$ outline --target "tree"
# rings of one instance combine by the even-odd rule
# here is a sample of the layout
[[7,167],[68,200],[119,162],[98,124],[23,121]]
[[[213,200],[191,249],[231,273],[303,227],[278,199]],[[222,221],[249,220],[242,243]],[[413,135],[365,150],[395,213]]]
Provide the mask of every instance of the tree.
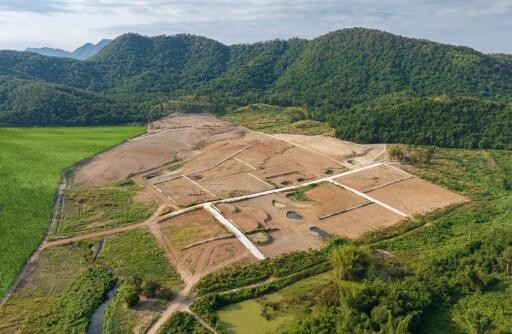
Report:
[[389,157],[394,160],[397,160],[402,161],[404,157],[404,154],[400,147],[396,145],[392,145],[394,146],[390,146],[388,150]]
[[121,287],[119,292],[121,295],[127,307],[133,307],[137,305],[139,303],[140,299],[137,287],[135,285],[131,283],[127,283]]
[[512,269],[512,246],[509,246],[503,251],[502,256],[502,260],[505,267],[505,272],[509,275]]
[[334,269],[334,271],[339,278],[349,280],[362,280],[367,274],[372,261],[371,260],[371,256],[368,250],[356,246],[351,244],[346,244],[334,249],[330,255],[330,261]]
[[387,322],[382,328],[380,333],[385,334],[409,334],[409,328],[412,322],[413,318],[410,314],[405,317],[393,317],[390,311],[388,311],[388,317]]
[[475,308],[471,308],[467,306],[460,307],[453,315],[452,319],[465,333],[470,334],[487,334],[496,333],[500,330],[496,320],[492,317]]

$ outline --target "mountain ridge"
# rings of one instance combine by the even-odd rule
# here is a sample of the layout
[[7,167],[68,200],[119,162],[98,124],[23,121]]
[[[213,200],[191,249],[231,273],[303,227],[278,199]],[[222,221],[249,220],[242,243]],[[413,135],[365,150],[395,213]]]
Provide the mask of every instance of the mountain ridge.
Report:
[[25,52],[30,52],[37,53],[41,55],[53,57],[70,58],[84,60],[88,58],[93,56],[110,43],[113,40],[107,39],[103,39],[96,44],[91,43],[87,43],[77,48],[73,51],[67,51],[62,49],[56,48],[43,47],[39,48],[35,48],[29,47],[25,49]]
[[[129,121],[148,121],[151,115],[161,115],[154,110],[163,101],[192,95],[202,97],[228,111],[241,106],[258,102],[283,106],[302,106],[306,108],[310,119],[329,122],[332,127],[344,130],[343,117],[363,113],[361,108],[351,108],[373,101],[381,101],[381,97],[406,91],[409,98],[445,96],[454,98],[461,97],[500,101],[506,103],[512,101],[512,55],[487,55],[470,48],[399,36],[373,29],[350,28],[335,31],[310,40],[296,38],[247,44],[226,45],[209,38],[188,34],[149,37],[131,33],[121,35],[95,55],[84,61],[62,58],[53,58],[24,52],[0,51],[0,68],[9,69],[9,76],[21,79],[33,78],[40,84],[61,85],[75,90],[68,90],[68,94],[77,94],[75,89],[91,92],[87,97],[97,101],[104,116],[90,119],[87,113],[80,117],[71,117],[78,125],[97,124],[97,119],[118,124],[120,120],[113,111],[131,101]],[[468,124],[469,139],[452,138],[434,139],[430,143],[451,143],[473,147],[503,147],[502,142],[490,141],[488,137],[495,129],[479,132]],[[474,107],[479,111],[472,116],[477,120],[486,118],[483,112],[486,102],[478,103],[455,100],[449,105],[450,121],[462,120],[464,114],[458,108]],[[28,113],[14,104],[0,103],[0,124],[8,124],[16,119],[11,112]],[[438,104],[428,100],[414,100],[409,105],[419,109],[410,111],[411,116],[428,106],[438,108]],[[411,141],[425,143],[424,134],[438,132],[422,128],[423,135],[413,129],[403,129],[419,135]],[[46,110],[51,115],[57,107],[58,101],[47,96]],[[406,123],[407,113],[400,109],[396,126]],[[381,112],[378,119],[365,118],[374,126],[387,117]],[[71,124],[66,120],[53,117],[54,124]],[[372,140],[377,141],[401,136],[386,137],[383,133]],[[510,108],[498,107],[499,112],[509,116]],[[6,97],[13,96],[14,92],[0,87]],[[370,103],[366,108],[389,108]],[[9,122],[2,117],[10,113]],[[47,89],[39,89],[36,93],[47,92]],[[489,128],[493,124],[482,124]]]

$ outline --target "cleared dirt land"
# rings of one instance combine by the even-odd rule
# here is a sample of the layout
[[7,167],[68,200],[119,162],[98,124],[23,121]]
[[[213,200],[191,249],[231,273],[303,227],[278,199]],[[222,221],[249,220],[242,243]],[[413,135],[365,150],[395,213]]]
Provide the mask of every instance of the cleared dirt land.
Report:
[[328,136],[312,136],[288,134],[276,134],[275,137],[303,146],[312,150],[326,155],[343,162],[350,166],[358,167],[367,165],[376,162],[383,162],[386,154],[386,146],[383,144],[373,144],[365,145],[344,141]]
[[210,214],[203,210],[199,209],[176,217],[168,220],[161,224],[160,227],[171,248],[171,251],[176,258],[176,260],[184,265],[191,275],[200,275],[212,271],[229,264],[241,261],[253,261],[252,256],[242,244],[228,231],[213,218]]
[[362,192],[366,192],[392,184],[392,183],[411,178],[412,176],[404,172],[397,170],[385,165],[365,170],[360,172],[348,175],[336,179],[334,180],[347,186]]
[[367,193],[368,195],[385,202],[394,207],[408,214],[420,214],[453,204],[461,203],[468,201],[465,197],[449,191],[436,185],[430,183],[417,178],[411,178]]
[[[59,235],[64,239],[43,244],[44,252],[14,294],[0,310],[0,331],[11,332],[28,327],[42,300],[54,303],[66,297],[71,305],[82,305],[74,299],[84,297],[66,290],[87,267],[105,271],[97,275],[113,275],[110,284],[116,278],[137,276],[149,281],[154,280],[178,294],[170,304],[165,300],[143,300],[142,306],[128,310],[119,300],[116,311],[125,324],[135,324],[139,327],[122,327],[122,332],[143,332],[152,326],[150,333],[158,333],[159,327],[174,311],[185,308],[192,286],[204,275],[234,263],[250,262],[291,252],[323,248],[329,235],[357,239],[368,232],[394,225],[406,217],[464,201],[464,197],[414,177],[385,163],[385,145],[358,145],[323,136],[279,135],[261,134],[205,114],[174,114],[149,125],[147,134],[131,140],[97,156],[77,168],[67,194],[61,233],[67,228],[81,236],[72,238],[67,234]],[[95,255],[96,244],[104,241],[103,251]],[[97,296],[101,301],[104,292],[99,291]]]

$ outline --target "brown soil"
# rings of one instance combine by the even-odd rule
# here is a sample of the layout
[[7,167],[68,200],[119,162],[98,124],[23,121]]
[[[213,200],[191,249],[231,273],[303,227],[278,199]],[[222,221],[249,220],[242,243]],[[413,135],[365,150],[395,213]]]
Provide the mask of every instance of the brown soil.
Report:
[[[274,229],[278,230],[270,232],[271,241],[262,245],[257,246],[266,257],[272,257],[293,251],[313,249],[317,249],[323,246],[322,240],[313,236],[307,229],[308,226],[307,219],[300,221],[292,221],[286,217],[286,212],[292,210],[299,211],[299,208],[282,193],[255,198],[227,205],[223,204],[216,205],[225,217],[231,220],[245,231],[249,231],[257,228]],[[276,207],[272,204],[273,200],[277,200],[282,203],[286,203],[287,207],[282,209]],[[239,210],[233,210],[234,205]]]
[[220,198],[227,198],[240,196],[272,189],[273,187],[245,173],[246,174],[241,174],[217,178],[218,179],[207,181],[196,181]]
[[[232,220],[234,224],[240,228],[244,232],[251,232],[258,229],[264,229],[269,228],[268,223],[271,218],[268,212],[264,210],[257,207],[251,206],[245,206],[244,204],[250,201],[246,201],[233,204],[222,203],[215,206],[222,212],[225,217]],[[236,218],[236,220],[232,219]]]
[[199,124],[203,124],[209,127],[217,127],[232,126],[232,124],[220,118],[219,118],[205,114],[186,114],[177,113],[164,117],[152,123],[148,127],[148,133],[155,133],[163,130],[179,128],[184,128],[195,127]]
[[317,186],[306,192],[306,196],[309,198],[313,205],[317,215],[320,217],[326,215],[342,210],[344,210],[366,203],[367,200],[347,190],[341,188],[331,183],[325,183]]
[[389,183],[411,177],[407,174],[396,170],[385,165],[375,167],[365,170],[337,178],[335,181],[362,192],[366,192],[378,187],[383,186]]
[[160,224],[160,228],[165,235],[177,249],[181,249],[186,246],[204,240],[229,234],[230,233],[207,212],[201,209],[199,209],[170,219],[167,221]]
[[443,188],[417,178],[405,180],[367,193],[367,194],[408,214],[416,214],[425,213],[435,209],[447,206],[453,204],[465,202],[466,198]]
[[156,187],[161,190],[164,195],[169,196],[172,201],[178,206],[182,207],[186,207],[198,203],[208,201],[215,199],[215,197],[208,193],[192,182],[182,177],[181,177],[156,185]]
[[99,185],[122,180],[132,174],[158,167],[172,160],[175,155],[183,155],[187,157],[193,156],[194,150],[198,147],[218,141],[225,141],[240,138],[246,135],[246,130],[224,121],[208,115],[200,114],[189,114],[187,115],[174,115],[154,123],[154,129],[151,133],[135,138],[97,156],[81,166],[75,172],[75,182]]
[[188,176],[196,180],[207,181],[216,179],[216,178],[245,173],[252,171],[253,169],[234,159],[229,159],[217,166],[204,172],[195,174]]
[[276,137],[307,147],[313,150],[331,157],[337,160],[342,161],[352,160],[348,164],[349,166],[360,167],[382,161],[385,155],[386,148],[384,144],[375,144],[365,145],[353,143],[326,136],[311,136],[288,134],[275,134]]
[[404,218],[376,204],[371,204],[366,206],[338,215],[325,219],[318,223],[316,226],[330,234],[353,239],[359,238],[370,231],[391,226],[399,222]]
[[220,236],[229,235],[229,233],[225,228],[215,221],[213,217],[204,210],[200,209],[170,219],[159,225],[159,229],[163,232],[165,240],[164,242],[175,262],[179,263],[178,267],[189,272],[182,276],[189,277],[197,277],[232,263],[242,261],[251,261],[255,260],[248,250],[236,239],[228,239],[214,240],[184,249],[183,248],[198,242]]

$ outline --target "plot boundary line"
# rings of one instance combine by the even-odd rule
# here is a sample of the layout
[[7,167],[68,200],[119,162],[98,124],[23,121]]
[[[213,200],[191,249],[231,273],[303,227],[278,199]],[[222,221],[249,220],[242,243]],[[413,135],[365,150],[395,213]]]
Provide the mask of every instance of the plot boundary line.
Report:
[[415,177],[415,176],[394,166],[391,166],[393,165],[387,163],[383,163],[383,165],[393,169],[403,174],[405,174],[411,177]]
[[267,182],[262,179],[261,179],[250,172],[247,173],[247,174],[259,181],[273,188],[274,188],[274,186]]
[[391,185],[407,180],[415,178],[414,176],[408,176],[406,177],[386,183],[367,189],[364,190],[363,193],[366,193],[374,191]]
[[349,187],[332,179],[330,182],[341,187],[354,193],[362,197],[391,211],[392,211],[397,214],[404,217],[408,217],[410,216],[406,214],[395,208],[364,193]]
[[213,197],[215,198],[217,196],[214,194],[206,188],[201,185],[188,177],[189,176],[183,175],[182,177],[188,180],[199,187],[203,190],[205,191]]
[[344,163],[334,158],[327,155],[316,150],[300,144],[289,141],[283,138],[280,138],[274,135],[261,132],[253,130],[248,130],[265,136],[267,136],[277,140],[283,141],[293,146],[295,146],[309,151],[328,159],[332,161],[345,168],[349,168]]
[[277,193],[289,191],[301,188],[306,186],[323,182],[328,182],[339,177],[356,173],[365,170],[380,166],[384,163],[376,163],[371,165],[365,166],[355,170],[351,170],[327,177],[307,182],[302,184],[286,187],[273,189],[261,192],[231,198],[216,200],[208,202],[196,204],[155,218],[152,223],[144,222],[133,225],[129,225],[102,231],[78,235],[69,238],[53,240],[42,246],[44,248],[67,244],[77,241],[82,240],[115,234],[129,230],[141,228],[161,223],[167,220],[180,215],[203,208],[206,204],[229,203],[236,202],[259,197]]
[[244,161],[243,161],[235,156],[232,158],[239,162],[246,165],[252,169],[252,170],[256,171],[258,169],[253,166]]

